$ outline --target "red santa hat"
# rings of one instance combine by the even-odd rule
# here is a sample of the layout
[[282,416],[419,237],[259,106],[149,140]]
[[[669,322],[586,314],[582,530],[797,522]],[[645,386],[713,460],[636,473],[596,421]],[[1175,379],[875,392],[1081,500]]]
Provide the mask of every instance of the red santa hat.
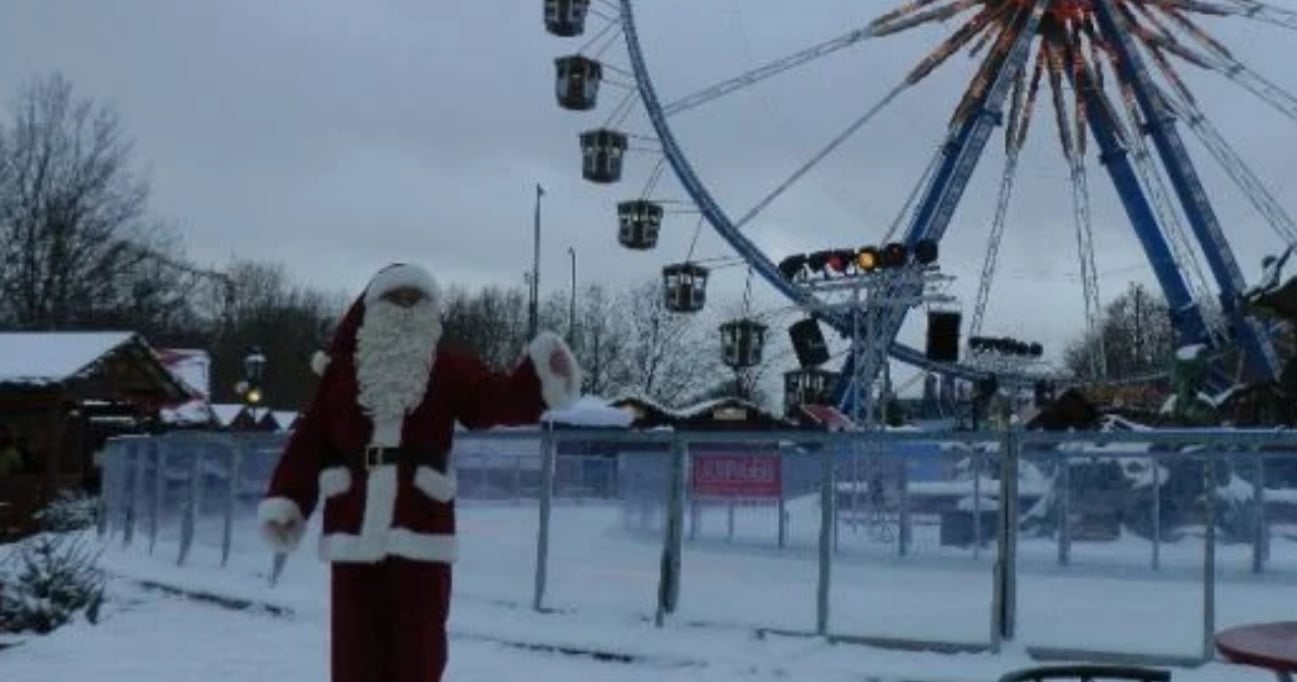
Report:
[[440,288],[430,273],[421,266],[405,263],[395,263],[380,270],[369,282],[364,293],[354,301],[337,326],[327,352],[318,350],[311,359],[312,370],[322,377],[332,358],[354,354],[358,329],[363,321],[366,305],[374,303],[387,293],[402,288],[412,288],[423,292],[436,308],[441,304]]

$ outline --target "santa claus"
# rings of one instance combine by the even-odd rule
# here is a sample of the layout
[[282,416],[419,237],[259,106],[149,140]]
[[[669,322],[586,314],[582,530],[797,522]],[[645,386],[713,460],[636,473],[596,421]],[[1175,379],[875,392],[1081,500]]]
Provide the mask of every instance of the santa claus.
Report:
[[451,587],[451,565],[456,559],[455,514],[456,478],[448,460],[455,421],[469,428],[536,423],[546,408],[562,408],[577,399],[580,372],[570,350],[558,336],[545,332],[531,342],[518,366],[509,374],[493,373],[476,359],[437,349],[441,331],[438,286],[424,268],[400,263],[379,272],[340,322],[327,357],[316,366],[322,377],[315,397],[289,440],[258,513],[263,538],[279,553],[295,550],[319,497],[324,499],[323,527],[319,542],[319,557],[332,563],[332,682],[434,682],[440,679],[447,659],[446,625]]

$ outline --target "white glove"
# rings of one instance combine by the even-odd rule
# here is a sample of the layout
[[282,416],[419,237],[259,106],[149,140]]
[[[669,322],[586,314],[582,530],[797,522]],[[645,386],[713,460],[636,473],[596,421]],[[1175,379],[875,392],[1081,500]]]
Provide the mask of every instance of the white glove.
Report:
[[291,499],[275,497],[263,500],[258,509],[259,529],[263,539],[275,552],[286,553],[295,550],[305,532],[305,520],[296,504]]

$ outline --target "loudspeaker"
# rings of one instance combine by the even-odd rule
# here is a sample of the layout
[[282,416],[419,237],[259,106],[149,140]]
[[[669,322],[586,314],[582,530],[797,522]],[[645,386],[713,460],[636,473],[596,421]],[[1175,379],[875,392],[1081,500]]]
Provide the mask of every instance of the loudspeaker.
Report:
[[809,318],[790,325],[788,332],[801,368],[815,367],[829,361],[829,350],[817,320]]
[[939,362],[958,362],[961,313],[932,311],[928,313],[926,357],[931,360]]

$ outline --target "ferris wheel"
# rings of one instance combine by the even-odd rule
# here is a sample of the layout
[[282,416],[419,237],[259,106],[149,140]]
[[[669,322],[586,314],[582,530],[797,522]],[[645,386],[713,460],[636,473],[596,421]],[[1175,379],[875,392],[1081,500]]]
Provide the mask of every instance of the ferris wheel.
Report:
[[[1106,175],[1170,310],[1177,344],[1202,346],[1235,359],[1249,380],[1270,380],[1281,372],[1268,325],[1252,317],[1242,301],[1249,287],[1230,242],[1241,235],[1225,230],[1212,198],[1225,188],[1208,187],[1200,167],[1211,163],[1284,246],[1297,244],[1297,224],[1268,185],[1210,119],[1182,72],[1187,69],[1219,76],[1297,125],[1297,96],[1243,60],[1213,31],[1221,22],[1244,22],[1265,30],[1297,32],[1297,12],[1257,0],[912,0],[863,24],[702,88],[664,98],[650,69],[633,0],[544,0],[544,25],[551,35],[582,38],[580,49],[555,59],[556,99],[565,110],[592,111],[617,88],[609,118],[579,135],[583,178],[602,185],[619,182],[632,152],[657,157],[642,191],[617,202],[618,240],[635,251],[656,248],[666,217],[691,211],[734,251],[737,262],[799,308],[818,311],[814,318],[846,336],[854,323],[850,316],[831,308],[803,281],[854,275],[888,264],[904,266],[943,241],[998,128],[1002,128],[1004,157],[969,332],[980,339],[1016,184],[1022,174],[1022,152],[1038,113],[1050,116],[1067,184],[1087,329],[1094,333],[1102,313],[1090,195],[1091,175]],[[859,45],[940,25],[950,27],[933,50],[896,78],[893,86],[751,206],[724,206],[677,134],[676,123],[683,114],[704,115],[710,104]],[[907,198],[897,201],[898,216],[872,245],[841,249],[814,247],[806,254],[773,253],[760,247],[749,230],[772,204],[909,91],[925,85],[962,51],[976,58],[976,68],[943,129],[931,131],[940,143]],[[885,360],[881,353],[924,370],[976,381],[986,376],[986,366],[913,347],[896,340],[908,309],[896,306],[872,321],[881,343],[876,357],[851,354],[842,374],[870,382]],[[696,312],[705,306],[710,267],[691,247],[685,258],[662,268],[665,301],[676,312]],[[766,328],[756,320],[738,319],[722,327],[728,365],[758,362]],[[669,169],[688,199],[674,202],[655,194]],[[893,294],[920,294],[912,277],[889,285]],[[647,131],[633,131],[623,125],[637,108],[647,119]],[[1093,361],[1092,374],[1103,376],[1101,352]]]

